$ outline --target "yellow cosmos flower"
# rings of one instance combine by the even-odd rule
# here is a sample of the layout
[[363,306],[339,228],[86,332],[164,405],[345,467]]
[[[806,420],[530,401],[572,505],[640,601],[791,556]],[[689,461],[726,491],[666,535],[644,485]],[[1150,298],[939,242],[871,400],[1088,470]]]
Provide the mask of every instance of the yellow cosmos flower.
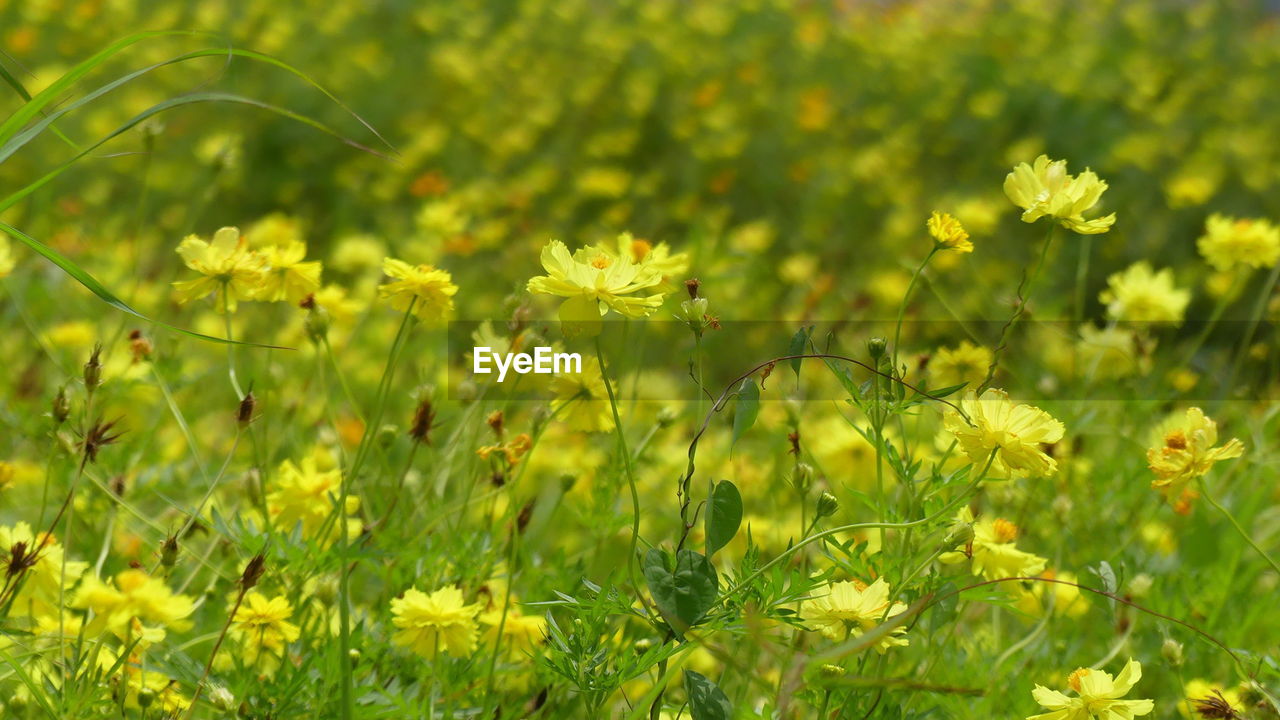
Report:
[[423,320],[434,321],[445,318],[454,308],[453,297],[458,291],[449,272],[427,265],[412,266],[405,262],[391,258],[385,258],[383,262],[383,272],[394,281],[380,285],[378,289],[379,297],[391,300],[392,307],[402,311],[407,310],[412,302],[414,314]]
[[983,468],[991,457],[990,475],[997,477],[1034,477],[1050,475],[1057,471],[1057,462],[1040,448],[1042,444],[1053,444],[1062,439],[1065,429],[1061,423],[1040,408],[1013,403],[1003,390],[988,389],[979,397],[971,389],[961,401],[960,406],[969,417],[969,423],[952,409],[944,416],[944,427],[954,435],[961,448],[975,465]]
[[1109,186],[1088,168],[1077,176],[1068,175],[1066,160],[1051,161],[1046,155],[1039,155],[1031,165],[1020,163],[1007,176],[1003,186],[1006,196],[1016,205],[1023,208],[1022,220],[1030,224],[1042,217],[1049,217],[1068,229],[1081,234],[1098,234],[1108,232],[1115,220],[1115,213],[1085,221],[1083,214],[1094,206]]
[[1123,322],[1180,324],[1190,300],[1190,291],[1175,287],[1172,270],[1168,268],[1155,272],[1147,261],[1140,261],[1121,272],[1113,274],[1108,278],[1108,287],[1099,296],[1099,301],[1106,305],[1107,317]]
[[614,430],[614,420],[599,362],[594,358],[584,358],[581,373],[559,373],[553,376],[549,385],[555,396],[551,404],[552,415],[575,429],[590,432],[608,432]]
[[1197,240],[1197,248],[1211,266],[1220,271],[1226,271],[1239,265],[1252,268],[1273,267],[1280,258],[1280,228],[1263,219],[1238,219],[1215,213],[1207,219],[1204,235]]
[[262,286],[267,265],[263,257],[250,249],[236,227],[223,227],[215,233],[210,243],[195,235],[186,236],[177,249],[187,267],[201,274],[199,278],[174,283],[174,300],[184,304],[212,293],[215,297],[215,311],[234,312],[238,301],[255,299]]
[[659,241],[656,245],[647,240],[635,238],[630,232],[624,232],[619,235],[615,242],[616,248],[610,248],[606,245],[599,246],[600,249],[615,256],[628,256],[633,263],[660,273],[665,279],[681,275],[687,271],[689,266],[689,255],[685,253],[673,253],[667,243]]
[[[325,547],[338,538],[332,527],[321,538],[316,535],[326,527],[342,490],[342,475],[339,469],[321,470],[317,463],[317,456],[304,457],[297,465],[291,460],[286,460],[281,464],[274,480],[274,488],[267,496],[267,510],[274,525],[280,530],[287,533],[300,525],[304,538],[317,539]],[[348,496],[337,525],[344,527],[348,538],[359,535],[361,524],[359,518],[347,518],[359,509],[359,497]]]
[[280,596],[269,598],[253,590],[246,594],[233,619],[233,626],[230,633],[239,640],[245,652],[247,663],[256,664],[263,659],[271,668],[277,665],[288,644],[297,640],[300,634],[299,626],[287,621],[292,616],[293,608],[287,599]]
[[522,658],[526,655],[536,653],[546,638],[546,619],[540,615],[524,615],[514,604],[514,599],[504,618],[500,605],[478,615],[479,622],[486,627],[483,639],[486,644],[493,645],[498,642],[500,637],[505,651],[514,658]]
[[635,263],[630,252],[617,256],[599,248],[584,248],[571,255],[564,243],[553,239],[541,251],[541,264],[548,274],[531,278],[526,286],[529,292],[567,298],[559,310],[560,319],[567,323],[588,323],[599,319],[612,309],[628,317],[637,318],[649,315],[662,304],[663,295],[660,291],[638,297],[632,294],[647,290],[656,290],[663,280],[662,274],[655,266]]
[[446,586],[428,595],[414,588],[405,591],[402,597],[391,600],[393,623],[398,629],[393,638],[393,642],[429,659],[434,659],[440,651],[456,657],[467,656],[476,649],[478,641],[478,627],[475,619],[480,609],[479,605],[466,605],[461,592],[456,586]]
[[269,302],[277,302],[287,300],[291,303],[296,304],[320,288],[321,265],[320,261],[304,261],[306,246],[297,240],[280,245],[271,245],[264,249],[262,254],[267,267],[260,287],[258,299]]
[[1154,707],[1153,701],[1148,699],[1128,700],[1122,699],[1142,677],[1141,664],[1131,659],[1116,677],[1104,671],[1087,668],[1080,668],[1071,673],[1068,679],[1068,687],[1077,694],[1072,696],[1037,685],[1032,693],[1035,701],[1051,712],[1031,716],[1026,720],[1130,720],[1134,717],[1151,713]]
[[934,211],[927,222],[927,227],[930,234],[939,248],[951,249],[964,253],[972,252],[974,247],[967,232],[958,220],[949,214]]
[[1088,602],[1077,587],[1064,583],[1077,583],[1077,577],[1071,572],[1060,572],[1050,569],[1040,573],[1040,577],[1052,580],[1060,580],[1065,582],[1032,582],[1017,602],[1017,608],[1030,615],[1041,616],[1050,610],[1056,615],[1063,615],[1070,618],[1076,618],[1087,612],[1089,608]]
[[1018,549],[1015,544],[1020,530],[1011,522],[1003,518],[984,518],[975,522],[971,510],[967,506],[957,514],[957,523],[973,525],[973,540],[951,552],[940,554],[939,561],[949,564],[962,562],[967,559],[972,559],[972,573],[990,580],[1011,577],[1025,577],[1036,576],[1044,570],[1047,563],[1046,559]]
[[72,607],[93,611],[95,617],[88,627],[88,631],[95,634],[105,629],[121,637],[131,634],[134,638],[142,636],[152,643],[164,638],[163,630],[143,627],[141,623],[148,622],[181,630],[189,626],[184,619],[194,611],[194,602],[189,596],[175,593],[160,579],[152,577],[142,570],[130,569],[117,574],[111,583],[106,583],[94,576],[86,576],[72,601]]
[[[895,602],[890,607],[889,594],[890,588],[883,578],[879,578],[869,585],[856,581],[837,582],[830,585],[826,594],[803,602],[801,610],[802,618],[825,636],[833,640],[842,641],[851,637],[858,637],[886,620],[907,611],[905,603]],[[907,646],[910,642],[904,636],[906,628],[900,625],[882,639],[876,646],[876,650],[882,654],[891,646]]]
[[971,388],[979,385],[985,380],[992,358],[992,353],[987,347],[974,345],[967,341],[963,341],[955,348],[940,348],[930,357],[927,367],[932,388],[945,388],[967,383]]
[[1240,457],[1244,451],[1244,445],[1235,437],[1221,446],[1215,447],[1218,438],[1217,425],[1197,407],[1188,408],[1182,421],[1174,419],[1165,422],[1159,430],[1160,446],[1149,448],[1147,455],[1149,466],[1156,476],[1151,485],[1172,502],[1188,502],[1196,496],[1188,487],[1190,482],[1205,475],[1218,461]]

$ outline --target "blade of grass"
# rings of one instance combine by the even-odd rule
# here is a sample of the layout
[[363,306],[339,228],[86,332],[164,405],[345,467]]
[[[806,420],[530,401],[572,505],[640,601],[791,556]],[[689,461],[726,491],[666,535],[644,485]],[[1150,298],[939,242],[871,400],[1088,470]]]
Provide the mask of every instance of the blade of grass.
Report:
[[[3,79],[23,100],[27,102],[31,101],[32,97],[20,81],[9,72],[2,62],[0,64],[0,79]],[[72,140],[59,129],[55,126],[50,126],[51,131],[71,147],[76,150],[80,149],[79,145]]]
[[187,330],[152,319],[134,309],[114,295],[93,276],[56,250],[4,222],[0,222],[0,230],[23,243],[53,263],[105,302],[115,308],[147,322],[190,337],[213,342],[239,344],[277,349],[290,349],[285,347],[230,340],[209,336]]

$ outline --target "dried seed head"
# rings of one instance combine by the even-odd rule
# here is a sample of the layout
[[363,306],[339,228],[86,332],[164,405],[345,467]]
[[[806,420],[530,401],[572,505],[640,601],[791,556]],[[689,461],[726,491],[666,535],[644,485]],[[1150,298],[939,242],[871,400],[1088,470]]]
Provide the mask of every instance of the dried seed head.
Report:
[[130,348],[134,364],[150,359],[150,357],[154,350],[152,343],[144,335],[140,330],[135,329],[129,333]]
[[25,541],[16,541],[9,549],[9,558],[5,568],[6,578],[13,578],[18,576],[34,565],[38,559],[38,550],[29,547]]
[[1203,698],[1191,700],[1195,711],[1200,717],[1230,720],[1241,717],[1230,703],[1223,696],[1219,690],[1213,689],[1211,695]]
[[118,475],[113,477],[110,484],[110,488],[113,494],[118,498],[123,498],[126,488],[126,477],[123,475]]
[[101,383],[101,379],[102,365],[100,361],[100,356],[102,348],[100,344],[95,344],[90,357],[83,367],[83,381],[89,393],[92,393]]
[[81,444],[83,463],[96,462],[98,454],[101,448],[114,443],[123,435],[123,431],[112,433],[112,431],[121,418],[106,422],[100,418],[84,433]]
[[250,389],[239,403],[237,411],[237,421],[242,427],[248,425],[253,419],[256,406],[256,397]]
[[265,558],[263,554],[259,553],[252,558],[246,565],[241,577],[239,583],[244,590],[252,589],[257,584],[265,570]]
[[531,520],[536,500],[530,500],[521,510],[517,517],[517,528],[519,532],[523,533]]
[[179,552],[179,546],[176,536],[170,535],[162,542],[161,549],[161,565],[166,568],[173,568],[176,564]]
[[685,281],[685,286],[691,300],[699,298],[700,282],[697,278],[691,278]]
[[800,434],[798,430],[796,430],[788,433],[788,441],[790,445],[789,453],[798,456],[800,455]]
[[422,397],[415,411],[409,432],[410,436],[418,443],[425,444],[430,444],[430,433],[434,425],[435,414],[431,400],[427,397]]

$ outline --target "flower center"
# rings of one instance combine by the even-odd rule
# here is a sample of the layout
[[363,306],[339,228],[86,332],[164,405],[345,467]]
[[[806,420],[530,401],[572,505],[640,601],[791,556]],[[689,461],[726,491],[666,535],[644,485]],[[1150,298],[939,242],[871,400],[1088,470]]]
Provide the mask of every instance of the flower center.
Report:
[[997,540],[1003,543],[1013,542],[1017,538],[1019,530],[1015,524],[1003,518],[996,518],[993,523],[993,531]]
[[1187,445],[1187,440],[1182,430],[1177,430],[1167,434],[1164,439],[1166,447],[1171,449],[1178,450],[1186,449]]
[[1068,676],[1067,683],[1069,687],[1077,693],[1081,693],[1081,681],[1090,671],[1090,669],[1081,667],[1075,670]]
[[633,240],[631,244],[631,253],[635,262],[642,262],[652,250],[652,246],[648,241],[642,240]]
[[607,256],[599,255],[590,262],[592,266],[598,269],[605,269],[611,265],[611,261]]

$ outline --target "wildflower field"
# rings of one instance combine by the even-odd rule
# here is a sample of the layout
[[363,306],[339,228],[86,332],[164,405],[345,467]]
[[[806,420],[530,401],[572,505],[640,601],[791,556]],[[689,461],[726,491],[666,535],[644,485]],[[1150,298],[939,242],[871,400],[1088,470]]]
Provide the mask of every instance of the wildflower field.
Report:
[[0,0],[0,593],[0,718],[783,720],[849,718],[1280,718],[1280,137],[1280,5],[1262,0],[648,1],[355,2]]

